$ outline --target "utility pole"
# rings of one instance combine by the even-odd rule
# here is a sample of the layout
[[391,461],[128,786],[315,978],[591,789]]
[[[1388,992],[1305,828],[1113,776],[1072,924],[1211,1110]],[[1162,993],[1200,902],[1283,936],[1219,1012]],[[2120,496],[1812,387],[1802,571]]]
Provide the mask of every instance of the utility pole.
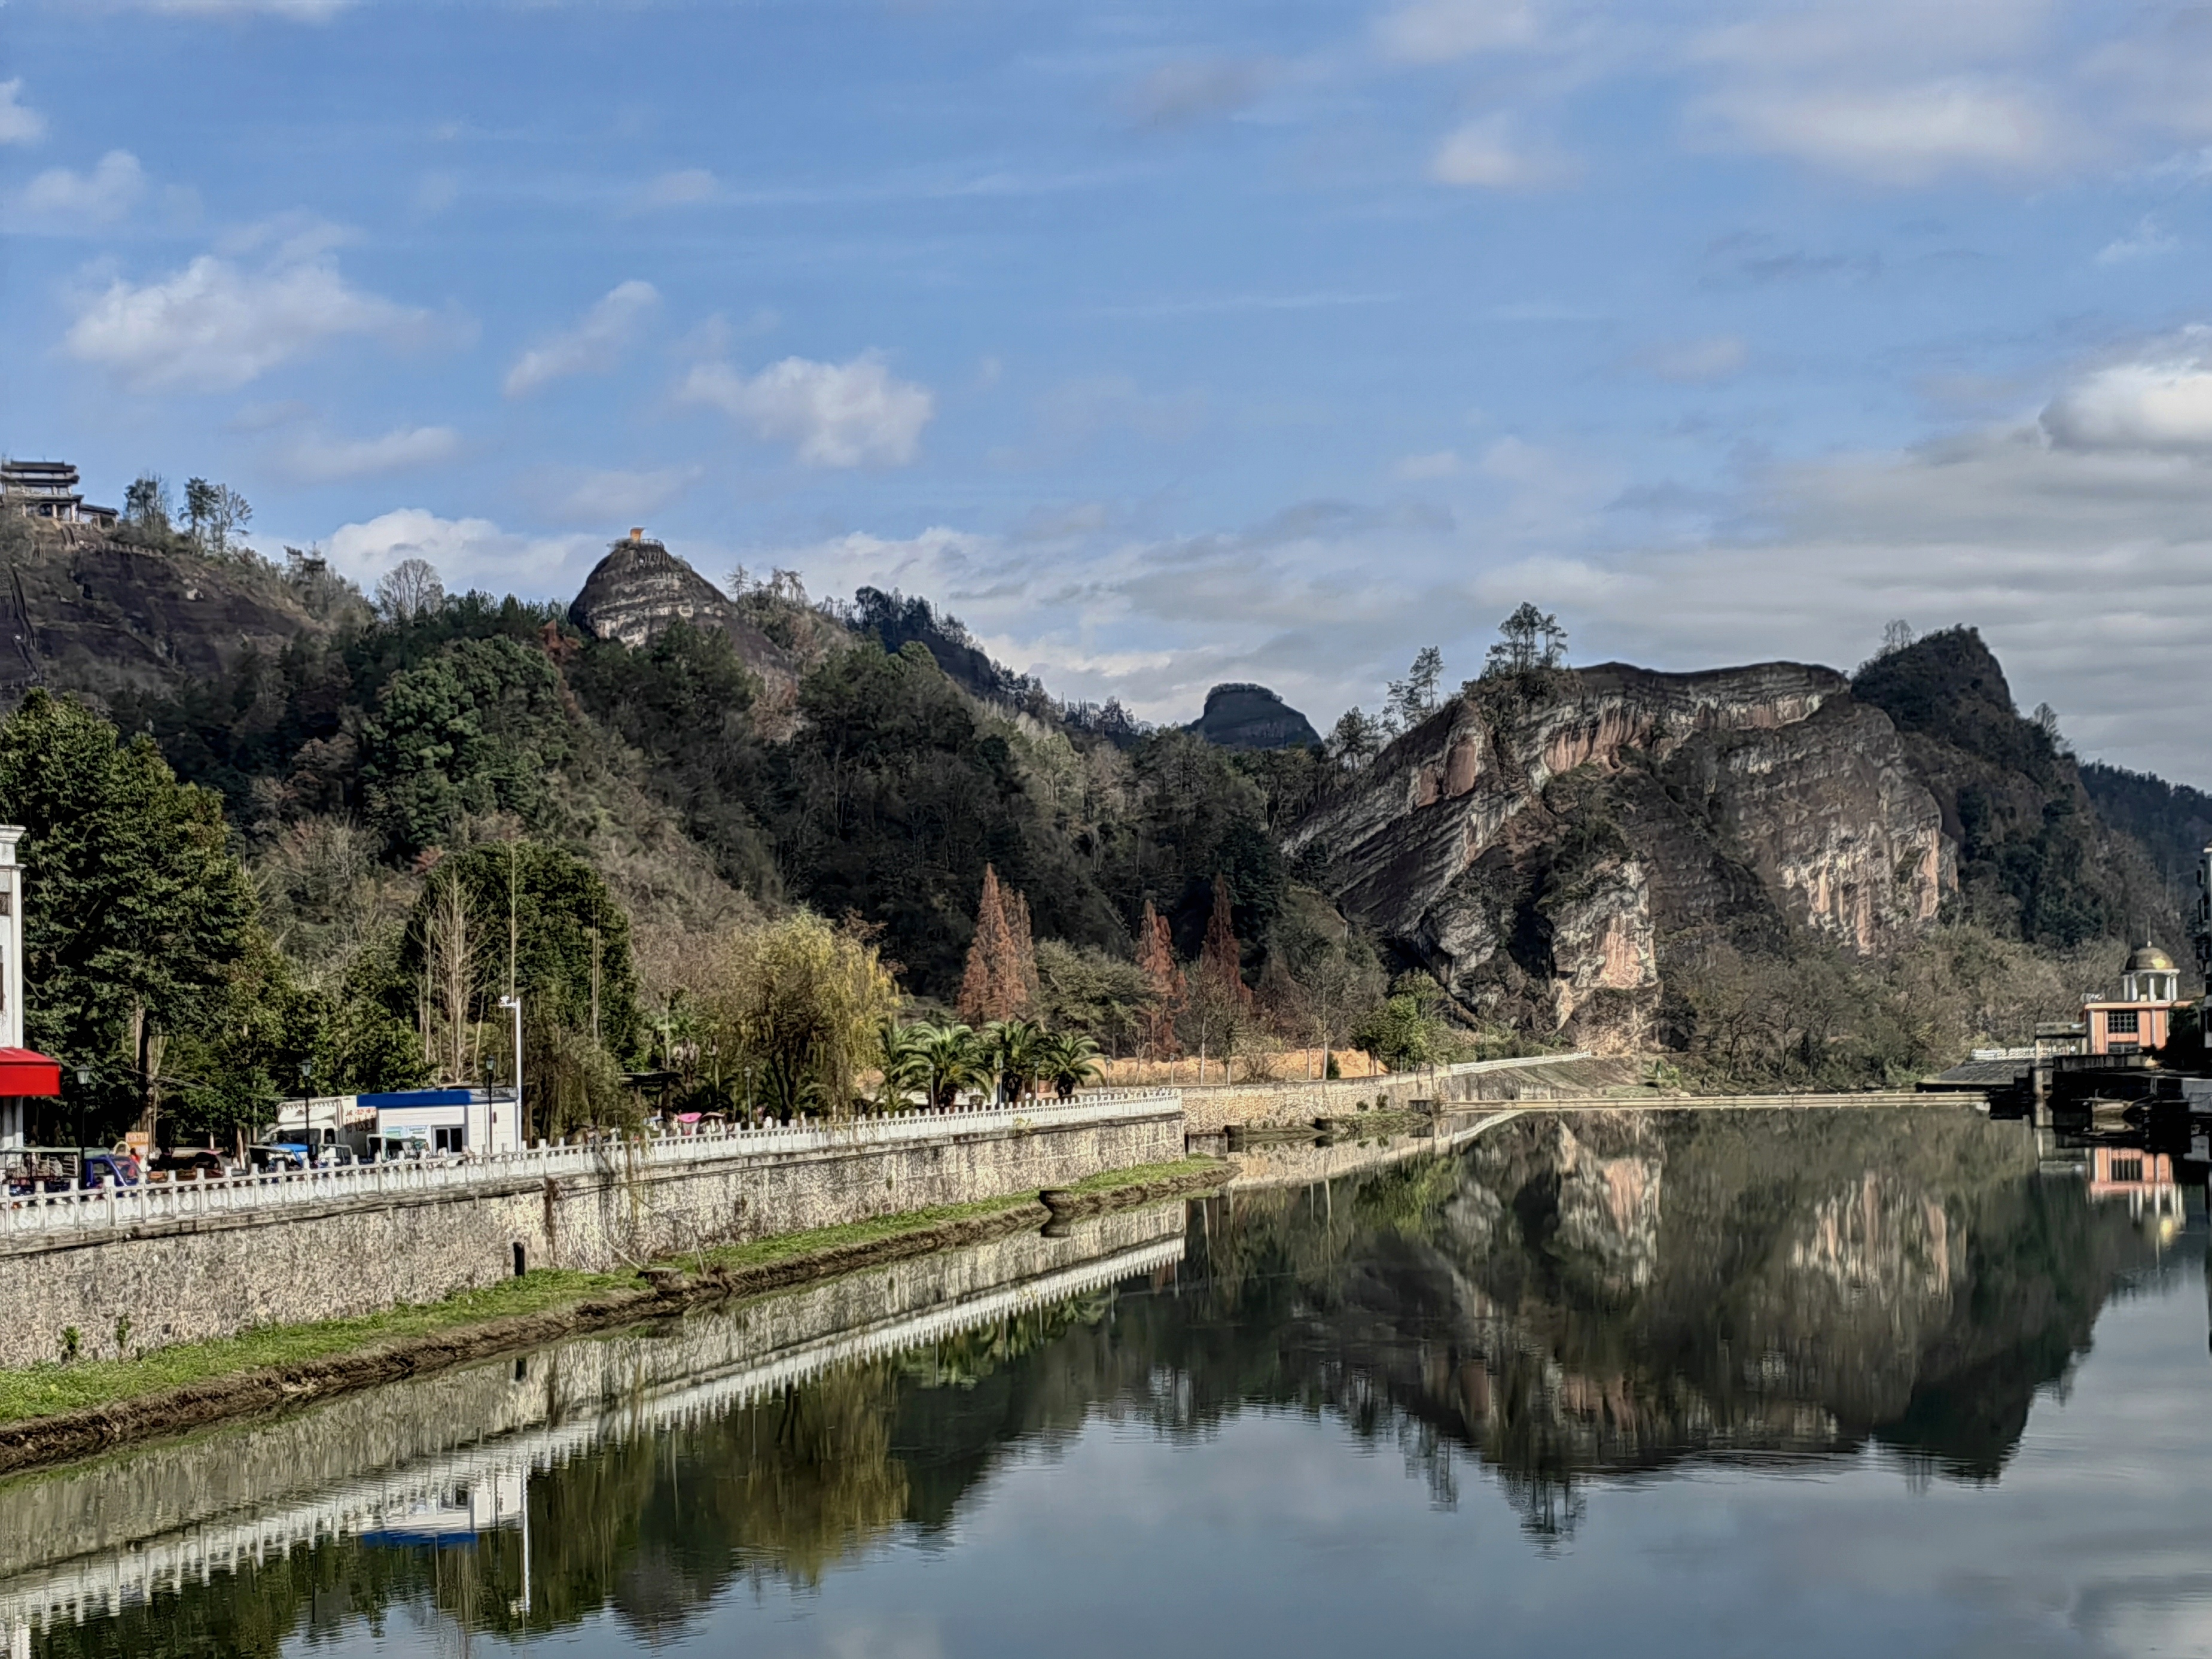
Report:
[[527,1121],[524,1107],[522,1005],[519,996],[511,994],[500,1000],[500,1006],[511,1010],[513,1018],[514,1097],[513,1109],[515,1115],[515,1133],[518,1151],[527,1142]]
[[593,926],[586,929],[592,946],[591,1002],[591,1029],[594,1046],[599,1045],[600,1036],[600,993],[602,952],[602,935],[599,927]]

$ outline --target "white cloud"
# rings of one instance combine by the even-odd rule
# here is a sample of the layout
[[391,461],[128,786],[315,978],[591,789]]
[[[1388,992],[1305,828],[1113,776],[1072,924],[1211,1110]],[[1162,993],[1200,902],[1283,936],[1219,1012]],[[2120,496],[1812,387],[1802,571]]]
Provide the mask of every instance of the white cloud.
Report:
[[582,374],[605,374],[616,368],[646,319],[659,304],[659,294],[650,283],[633,279],[621,283],[594,304],[574,327],[525,352],[510,368],[503,386],[507,397],[521,396],[556,380]]
[[44,135],[46,124],[42,115],[20,103],[22,80],[19,77],[0,82],[0,144],[33,143]]
[[38,173],[17,196],[10,218],[14,223],[59,230],[103,226],[120,219],[143,198],[146,186],[144,173],[135,154],[117,149],[107,153],[88,173],[60,167]]
[[1386,15],[1376,27],[1379,41],[1386,53],[1402,61],[1434,64],[1483,52],[1527,47],[1536,44],[1543,34],[1536,6],[1527,0],[1417,0]]
[[2177,244],[2175,239],[2160,226],[2153,216],[2145,216],[2133,231],[2110,242],[2096,255],[2098,264],[2108,265],[2126,263],[2171,251]]
[[638,194],[633,206],[647,210],[699,204],[714,201],[721,195],[721,186],[713,172],[696,167],[667,172],[649,181]]
[[1447,137],[1432,157],[1429,173],[1437,181],[1449,185],[1498,190],[1538,189],[1569,181],[1575,175],[1574,165],[1564,158],[1523,146],[1515,139],[1510,118],[1495,114],[1468,123]]
[[1747,362],[1749,350],[1742,339],[1725,334],[1652,346],[1638,356],[1638,362],[1646,371],[1660,379],[1683,383],[1704,383],[1726,379],[1740,372]]
[[703,364],[693,368],[681,392],[687,399],[718,406],[764,441],[792,442],[802,464],[814,466],[904,465],[917,459],[921,433],[934,414],[934,397],[927,387],[894,377],[878,354],[869,351],[840,365],[789,356],[749,378],[724,363]]
[[422,507],[392,510],[364,523],[347,523],[321,540],[334,566],[366,588],[399,562],[413,556],[425,559],[438,569],[449,592],[477,586],[495,592],[514,592],[534,596],[571,595],[605,549],[604,538],[587,535],[535,538],[506,531],[490,520],[476,518],[446,520]]
[[304,437],[291,447],[285,458],[289,470],[298,477],[315,483],[383,474],[443,463],[459,454],[461,446],[460,434],[449,426],[423,426],[396,428],[380,436],[368,439],[337,439],[319,435]]
[[2063,149],[2048,95],[2033,88],[1960,75],[1901,84],[1813,86],[1787,83],[1747,87],[1711,95],[1699,104],[1697,112],[1745,148],[1788,155],[1878,184],[1917,185],[1953,170],[2018,172],[2058,161]]
[[1438,479],[1456,475],[1462,470],[1462,458],[1455,452],[1449,449],[1433,453],[1409,455],[1400,459],[1392,469],[1392,477],[1403,481],[1421,481]]
[[2076,450],[2212,453],[2212,330],[2196,330],[2184,336],[2172,357],[2111,364],[2087,374],[2053,398],[2042,413],[2041,426],[2057,445]]
[[337,338],[356,335],[392,335],[422,320],[422,314],[349,285],[327,255],[296,259],[281,257],[259,270],[246,270],[230,260],[204,255],[165,279],[137,286],[118,277],[103,291],[85,298],[64,339],[64,349],[75,360],[105,369],[137,390],[231,391]]

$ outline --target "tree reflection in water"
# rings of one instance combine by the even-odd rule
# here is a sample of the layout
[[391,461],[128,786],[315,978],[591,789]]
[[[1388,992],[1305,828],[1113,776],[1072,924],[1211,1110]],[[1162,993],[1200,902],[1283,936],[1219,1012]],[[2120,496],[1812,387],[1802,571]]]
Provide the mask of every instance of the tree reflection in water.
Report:
[[1690,1461],[1790,1464],[1886,1446],[1917,1480],[1995,1480],[2020,1437],[2036,1391],[2067,1373],[2115,1280],[2152,1260],[2155,1242],[2073,1182],[2039,1177],[2033,1138],[1967,1111],[1531,1115],[1453,1156],[1401,1164],[1325,1188],[1233,1194],[1194,1206],[1182,1270],[1021,1316],[912,1353],[851,1365],[712,1419],[603,1445],[530,1482],[531,1606],[523,1610],[520,1532],[492,1532],[444,1552],[333,1540],[113,1618],[40,1633],[38,1650],[56,1655],[273,1654],[289,1633],[411,1617],[489,1633],[558,1630],[608,1609],[639,1639],[667,1641],[733,1583],[806,1585],[887,1541],[939,1532],[1010,1449],[1066,1439],[1101,1418],[1196,1442],[1245,1412],[1328,1416],[1367,1443],[1395,1446],[1433,1504],[1451,1505],[1468,1478],[1497,1478],[1538,1539],[1572,1533],[1589,1480],[1635,1476]]

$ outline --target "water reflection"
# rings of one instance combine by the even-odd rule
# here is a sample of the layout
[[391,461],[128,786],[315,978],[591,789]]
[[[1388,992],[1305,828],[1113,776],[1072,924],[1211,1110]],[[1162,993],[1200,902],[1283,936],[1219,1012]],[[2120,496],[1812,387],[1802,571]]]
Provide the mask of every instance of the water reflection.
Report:
[[564,1632],[605,1613],[639,1643],[674,1640],[731,1589],[811,1585],[895,1544],[944,1537],[1006,1458],[1073,1440],[1102,1415],[1170,1443],[1200,1444],[1254,1413],[1332,1422],[1406,1460],[1414,1501],[1449,1508],[1468,1480],[1499,1478],[1539,1540],[1571,1539],[1593,1485],[1686,1463],[1791,1469],[1886,1447],[1923,1480],[1971,1485],[2001,1480],[2039,1391],[2069,1374],[2107,1297],[2157,1265],[2180,1198],[2174,1165],[2115,1157],[2052,1168],[2031,1131],[1950,1109],[1907,1112],[1522,1115],[1451,1155],[1404,1159],[1322,1186],[1230,1194],[1181,1208],[1087,1224],[1071,1237],[1007,1241],[740,1309],[425,1382],[51,1479],[0,1486],[0,1607],[45,1654],[276,1653],[289,1639],[401,1620],[510,1636]]

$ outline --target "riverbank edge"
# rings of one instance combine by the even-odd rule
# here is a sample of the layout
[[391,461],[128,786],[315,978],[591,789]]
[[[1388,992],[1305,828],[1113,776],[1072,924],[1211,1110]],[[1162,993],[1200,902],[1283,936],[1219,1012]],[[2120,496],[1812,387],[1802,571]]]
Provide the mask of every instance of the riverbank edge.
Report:
[[1038,1194],[1016,1194],[945,1210],[921,1211],[708,1250],[647,1265],[616,1287],[520,1315],[498,1315],[396,1339],[373,1340],[293,1363],[246,1368],[57,1413],[0,1422],[0,1478],[65,1462],[132,1443],[321,1400],[701,1305],[766,1295],[884,1264],[1028,1231],[1075,1213],[1091,1214],[1217,1190],[1237,1172],[1231,1160],[1194,1157],[1174,1164],[1104,1172],[1060,1191],[1078,1196],[1077,1211],[1049,1209]]

